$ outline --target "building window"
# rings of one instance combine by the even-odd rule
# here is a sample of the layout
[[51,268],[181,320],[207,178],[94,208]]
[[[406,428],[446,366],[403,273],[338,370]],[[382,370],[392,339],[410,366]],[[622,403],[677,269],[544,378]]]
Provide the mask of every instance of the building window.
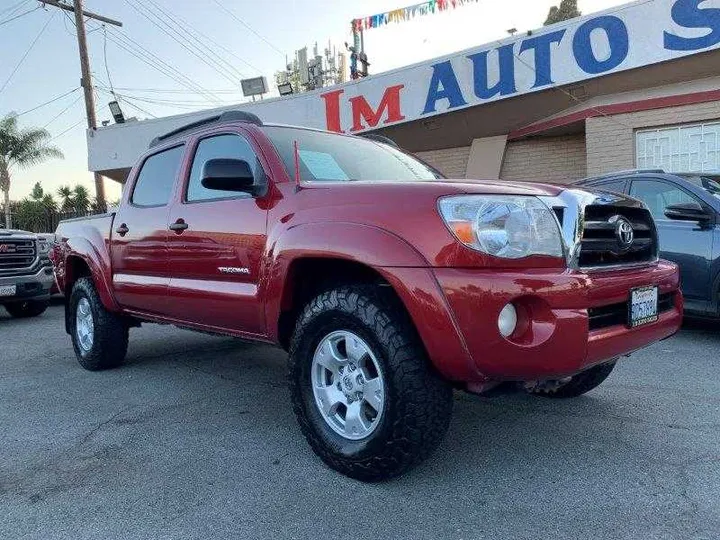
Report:
[[636,131],[636,145],[637,167],[642,169],[655,168],[661,168],[668,172],[678,173],[685,172],[720,172],[720,122],[687,125],[669,128]]

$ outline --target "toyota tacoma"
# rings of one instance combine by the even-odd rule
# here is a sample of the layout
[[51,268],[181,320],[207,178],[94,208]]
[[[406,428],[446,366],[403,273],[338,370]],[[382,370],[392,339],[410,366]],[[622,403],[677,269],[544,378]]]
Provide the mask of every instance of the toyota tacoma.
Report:
[[117,367],[126,355],[129,329],[149,321],[279,345],[288,351],[289,393],[301,430],[314,451],[327,465],[357,480],[376,481],[402,474],[430,454],[439,444],[449,426],[455,388],[480,393],[506,382],[537,396],[572,398],[592,390],[607,378],[619,358],[675,333],[681,323],[683,302],[676,265],[658,259],[657,234],[650,212],[637,200],[619,194],[543,184],[449,179],[379,136],[360,137],[289,126],[265,124],[253,114],[233,110],[158,136],[130,173],[116,212],[60,223],[52,255],[59,285],[66,298],[65,324],[79,363],[89,371]]

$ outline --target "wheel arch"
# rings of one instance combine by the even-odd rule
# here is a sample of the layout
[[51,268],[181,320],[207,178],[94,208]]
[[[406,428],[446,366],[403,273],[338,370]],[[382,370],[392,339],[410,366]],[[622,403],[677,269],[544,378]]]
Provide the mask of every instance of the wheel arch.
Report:
[[402,301],[394,288],[383,275],[382,267],[427,267],[428,263],[417,250],[399,236],[378,227],[355,223],[307,223],[284,230],[276,239],[270,241],[271,248],[268,258],[267,279],[265,292],[268,332],[271,338],[286,348],[299,310],[316,292],[343,283],[364,283],[387,287]]

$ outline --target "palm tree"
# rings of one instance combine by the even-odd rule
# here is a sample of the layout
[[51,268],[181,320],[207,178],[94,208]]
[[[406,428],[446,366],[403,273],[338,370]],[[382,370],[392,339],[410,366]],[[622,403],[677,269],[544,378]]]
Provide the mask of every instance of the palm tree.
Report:
[[57,194],[60,198],[61,210],[64,212],[71,211],[73,208],[73,193],[72,189],[68,186],[62,186],[58,189]]
[[9,193],[11,180],[10,171],[13,167],[23,168],[40,163],[48,158],[62,158],[63,154],[58,148],[48,145],[50,134],[44,129],[31,128],[19,129],[16,114],[11,113],[0,119],[0,189],[4,194],[5,224],[8,229],[12,226],[11,219]]
[[81,213],[86,213],[90,206],[90,197],[88,189],[84,185],[77,184],[73,190],[73,207],[76,212]]

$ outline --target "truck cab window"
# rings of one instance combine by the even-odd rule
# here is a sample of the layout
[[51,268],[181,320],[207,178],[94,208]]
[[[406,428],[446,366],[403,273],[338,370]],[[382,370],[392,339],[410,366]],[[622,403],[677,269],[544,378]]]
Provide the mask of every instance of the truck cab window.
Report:
[[184,146],[180,145],[155,154],[147,158],[140,171],[132,195],[132,204],[139,206],[163,206],[168,203],[178,174],[184,153]]
[[186,196],[187,202],[227,198],[250,198],[252,194],[233,191],[210,190],[202,186],[201,181],[202,168],[209,159],[224,158],[242,159],[248,163],[252,169],[256,179],[264,177],[264,173],[254,151],[246,139],[236,134],[228,134],[209,137],[200,141],[196,150],[189,179]]

